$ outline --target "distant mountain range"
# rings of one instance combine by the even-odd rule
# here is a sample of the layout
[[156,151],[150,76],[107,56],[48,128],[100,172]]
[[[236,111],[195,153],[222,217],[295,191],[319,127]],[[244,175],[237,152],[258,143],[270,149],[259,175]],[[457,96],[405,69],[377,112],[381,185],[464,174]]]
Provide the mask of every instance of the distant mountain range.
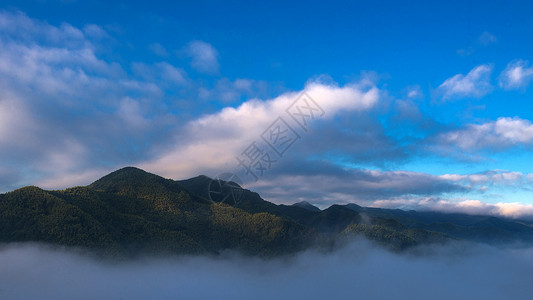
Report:
[[277,205],[264,200],[256,193],[242,188],[235,183],[216,180],[204,176],[178,181],[167,179],[130,166],[107,175],[88,186],[76,187],[58,191],[49,191],[31,186],[0,195],[0,243],[23,242],[42,242],[54,245],[77,247],[105,256],[118,257],[129,257],[141,254],[217,254],[227,250],[236,250],[250,255],[271,256],[296,252],[311,247],[331,247],[355,236],[362,236],[391,249],[400,251],[415,246],[427,243],[445,243],[452,240],[464,240],[499,245],[514,243],[533,244],[533,223],[525,220],[515,220],[484,216],[408,211],[362,207],[355,204],[333,205],[323,211],[305,201],[289,205]]

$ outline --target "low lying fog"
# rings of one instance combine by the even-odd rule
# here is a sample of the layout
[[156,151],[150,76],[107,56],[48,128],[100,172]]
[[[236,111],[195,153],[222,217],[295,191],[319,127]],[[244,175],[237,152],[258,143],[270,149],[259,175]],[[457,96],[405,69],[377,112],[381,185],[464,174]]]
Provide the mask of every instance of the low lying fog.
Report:
[[533,272],[533,249],[504,250],[487,247],[458,245],[398,255],[375,247],[364,241],[357,241],[333,253],[310,251],[291,257],[269,260],[245,257],[233,254],[224,255],[220,258],[186,257],[159,259],[143,259],[135,261],[116,263],[101,262],[67,251],[52,250],[46,247],[34,245],[19,245],[0,248],[0,299],[243,299],[337,299],[341,298],[382,299],[530,299],[533,292],[532,278]]

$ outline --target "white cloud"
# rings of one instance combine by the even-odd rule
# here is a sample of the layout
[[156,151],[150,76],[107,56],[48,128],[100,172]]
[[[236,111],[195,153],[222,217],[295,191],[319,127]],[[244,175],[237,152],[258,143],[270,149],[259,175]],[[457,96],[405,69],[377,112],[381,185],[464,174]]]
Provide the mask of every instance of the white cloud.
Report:
[[492,65],[484,64],[486,65],[481,65],[474,68],[466,75],[458,74],[444,81],[439,87],[439,91],[442,95],[443,99],[460,98],[470,97],[479,98],[487,94],[492,91],[492,87],[490,83],[490,76],[493,68]]
[[186,50],[188,55],[192,58],[191,65],[194,68],[199,72],[209,74],[217,74],[219,71],[219,65],[217,57],[218,53],[216,49],[210,44],[202,41],[192,41],[187,45]]
[[528,61],[520,60],[516,60],[509,63],[506,68],[502,72],[499,77],[499,83],[500,87],[508,90],[512,89],[516,89],[525,88],[530,82],[533,78],[533,67],[528,67],[529,63]]
[[444,147],[452,145],[464,150],[472,150],[487,149],[496,150],[509,148],[514,146],[527,145],[533,144],[533,125],[530,121],[514,117],[516,118],[500,118],[495,121],[481,124],[472,124],[468,125],[463,129],[453,131],[442,134],[436,138],[438,143]]
[[465,175],[453,174],[447,174],[441,175],[438,177],[451,182],[460,183],[466,186],[475,188],[482,192],[487,191],[489,186],[495,186],[497,185],[510,187],[527,188],[532,187],[529,178],[532,174],[524,174],[521,172],[515,172],[500,170],[492,170],[485,172]]
[[[205,116],[189,123],[183,130],[174,137],[174,145],[169,152],[157,154],[157,159],[143,163],[142,167],[166,176],[176,178],[183,178],[197,175],[201,172],[205,172],[209,175],[214,172],[233,167],[236,161],[234,157],[254,140],[259,138],[260,134],[279,116],[286,115],[285,111],[300,93],[286,93],[271,100],[263,101],[255,99],[245,102],[236,108],[228,107],[217,113]],[[369,87],[357,85],[349,85],[341,87],[311,83],[306,86],[305,90],[325,111],[324,119],[332,118],[340,111],[362,111],[370,109],[377,104],[379,96],[379,90],[374,86]]]

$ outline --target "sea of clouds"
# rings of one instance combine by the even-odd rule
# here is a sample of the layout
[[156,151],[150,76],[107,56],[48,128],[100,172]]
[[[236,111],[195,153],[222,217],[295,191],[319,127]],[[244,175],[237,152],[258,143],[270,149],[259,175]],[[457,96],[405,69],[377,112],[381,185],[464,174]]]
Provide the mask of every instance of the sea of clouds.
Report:
[[531,277],[533,270],[533,249],[524,248],[500,249],[477,245],[451,245],[440,248],[428,248],[400,254],[390,252],[359,240],[333,252],[311,250],[295,255],[272,259],[247,257],[233,253],[227,253],[218,257],[192,256],[165,258],[146,258],[117,262],[104,261],[88,257],[72,250],[60,250],[36,244],[11,245],[0,247],[0,299],[225,299],[346,299],[351,298],[374,299],[530,299],[533,292]]

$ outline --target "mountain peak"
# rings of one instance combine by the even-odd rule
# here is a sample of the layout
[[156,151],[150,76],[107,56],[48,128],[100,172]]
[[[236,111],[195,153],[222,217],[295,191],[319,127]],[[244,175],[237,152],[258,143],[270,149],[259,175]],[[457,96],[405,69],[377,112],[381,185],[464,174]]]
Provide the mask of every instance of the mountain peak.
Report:
[[313,205],[306,201],[300,201],[302,202],[298,202],[291,205],[293,206],[303,208],[311,211],[320,212],[321,210],[317,207]]
[[26,186],[12,191],[7,193],[32,193],[39,192],[37,193],[44,192],[46,191],[44,190],[39,187],[35,186]]
[[153,185],[156,183],[160,184],[168,180],[157,175],[150,173],[138,168],[129,166],[131,167],[125,167],[111,173],[103,177],[92,183],[89,187],[96,190],[113,191],[129,186],[133,187],[137,186],[138,187],[146,185]]
[[109,175],[114,174],[122,174],[126,173],[131,174],[137,173],[142,174],[146,174],[147,172],[139,168],[131,166],[127,166],[117,170],[109,174]]

